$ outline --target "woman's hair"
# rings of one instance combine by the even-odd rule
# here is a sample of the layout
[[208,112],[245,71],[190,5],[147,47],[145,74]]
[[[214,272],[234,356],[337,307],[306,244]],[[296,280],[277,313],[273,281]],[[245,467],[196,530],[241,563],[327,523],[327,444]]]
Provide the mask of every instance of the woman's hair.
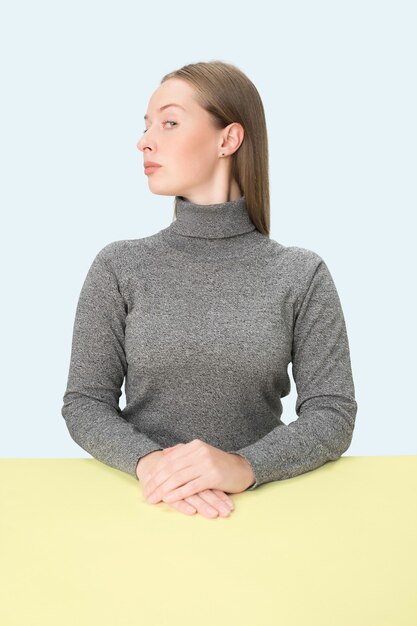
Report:
[[244,138],[240,146],[232,155],[232,175],[245,196],[249,217],[260,232],[269,236],[270,222],[269,176],[267,130],[264,109],[260,96],[255,86],[243,72],[234,65],[218,61],[210,61],[186,65],[165,75],[160,84],[171,78],[185,79],[194,88],[196,100],[201,107],[211,114],[215,126],[220,129],[234,122],[240,123],[244,129]]

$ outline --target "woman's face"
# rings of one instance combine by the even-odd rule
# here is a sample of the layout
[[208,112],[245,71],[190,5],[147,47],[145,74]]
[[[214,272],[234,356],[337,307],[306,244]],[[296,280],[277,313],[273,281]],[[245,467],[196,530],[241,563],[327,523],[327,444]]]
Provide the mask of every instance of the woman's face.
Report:
[[[193,87],[184,80],[173,78],[161,84],[151,97],[145,119],[145,131],[137,146],[143,154],[144,165],[148,160],[162,165],[148,173],[148,184],[152,192],[161,195],[181,195],[187,198],[209,197],[216,184],[221,186],[228,174],[229,170],[226,157],[235,151],[243,138],[237,124],[232,124],[222,129],[216,129],[210,114],[195,101]],[[181,106],[165,106],[174,103]],[[221,157],[223,151],[226,156]]]

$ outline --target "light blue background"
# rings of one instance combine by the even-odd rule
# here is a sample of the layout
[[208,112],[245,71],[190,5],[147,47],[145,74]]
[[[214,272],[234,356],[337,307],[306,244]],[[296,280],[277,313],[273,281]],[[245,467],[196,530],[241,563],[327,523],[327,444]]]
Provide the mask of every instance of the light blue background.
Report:
[[[149,99],[164,74],[191,62],[219,60],[236,64],[254,82],[264,102],[269,134],[272,238],[285,245],[296,245],[314,250],[325,259],[338,289],[347,325],[358,410],[353,442],[346,455],[383,455],[416,454],[416,297],[415,231],[417,154],[416,110],[416,4],[410,1],[268,2],[102,2],[82,1],[62,2],[20,2],[3,4],[0,19],[1,71],[2,273],[2,407],[0,457],[90,457],[72,441],[60,412],[67,380],[74,316],[82,282],[97,251],[111,241],[145,237],[171,224],[174,198],[151,194],[142,166],[143,155],[136,149]],[[284,422],[295,420],[296,389],[292,379],[292,393],[284,399]]]

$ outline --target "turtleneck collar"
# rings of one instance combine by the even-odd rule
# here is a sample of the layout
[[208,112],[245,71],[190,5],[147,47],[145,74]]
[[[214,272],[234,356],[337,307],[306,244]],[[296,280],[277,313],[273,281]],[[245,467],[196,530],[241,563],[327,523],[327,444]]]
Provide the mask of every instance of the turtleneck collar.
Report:
[[169,228],[179,234],[191,237],[197,237],[211,239],[215,239],[235,236],[255,230],[255,226],[249,217],[247,210],[245,194],[238,199],[215,204],[211,204],[205,205],[192,202],[181,196],[175,196],[176,218],[171,224]]

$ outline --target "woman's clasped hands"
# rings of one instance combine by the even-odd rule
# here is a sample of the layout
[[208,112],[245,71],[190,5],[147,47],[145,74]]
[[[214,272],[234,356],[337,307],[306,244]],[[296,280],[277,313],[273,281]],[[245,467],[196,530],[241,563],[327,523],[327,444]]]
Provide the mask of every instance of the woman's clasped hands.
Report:
[[218,514],[228,516],[233,507],[233,503],[226,493],[240,493],[256,481],[251,466],[244,458],[236,454],[225,452],[198,439],[185,444],[180,444],[149,455],[149,463],[141,464],[148,459],[145,457],[138,463],[138,470],[142,472],[138,477],[144,485],[144,494],[149,502],[155,504],[163,501],[184,513],[193,514],[197,511],[208,517],[214,517]]

